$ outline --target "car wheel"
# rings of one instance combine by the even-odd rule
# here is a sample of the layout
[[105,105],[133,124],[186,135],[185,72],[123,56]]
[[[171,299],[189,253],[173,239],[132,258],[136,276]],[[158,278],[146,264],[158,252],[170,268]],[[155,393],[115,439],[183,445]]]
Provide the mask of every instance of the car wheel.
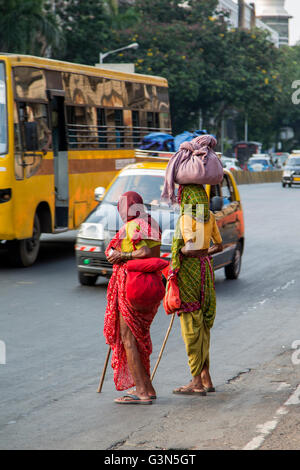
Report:
[[288,187],[291,188],[292,186],[291,182],[290,184],[289,182]]
[[78,272],[78,278],[81,285],[86,286],[94,286],[96,283],[98,276],[99,275],[92,275],[86,274],[82,272]]
[[232,261],[229,265],[225,266],[225,275],[227,279],[229,279],[233,280],[238,278],[240,273],[241,268],[242,256],[242,247],[240,242],[239,242],[236,247]]
[[41,228],[39,218],[35,214],[33,231],[32,238],[28,239],[20,240],[15,240],[9,243],[8,247],[9,249],[9,256],[11,264],[15,266],[22,267],[28,267],[34,264],[38,256],[40,245]]
[[286,184],[284,183],[282,183],[282,187],[285,188],[286,186]]

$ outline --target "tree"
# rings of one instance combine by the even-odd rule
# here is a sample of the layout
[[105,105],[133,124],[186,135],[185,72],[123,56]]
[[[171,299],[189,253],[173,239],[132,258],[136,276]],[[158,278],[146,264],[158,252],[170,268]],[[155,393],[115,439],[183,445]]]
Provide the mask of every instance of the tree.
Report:
[[[291,127],[295,134],[294,138],[289,141],[283,142],[283,150],[288,151],[300,146],[300,105],[295,98],[299,97],[299,92],[296,90],[299,89],[300,71],[300,44],[292,47],[285,46],[280,49],[280,56],[278,76],[277,78],[280,91],[274,98],[274,105],[272,109],[272,116],[271,125],[275,135],[274,141],[277,142],[281,141],[280,136],[280,130],[284,127]],[[293,96],[295,92],[297,92],[297,96]],[[293,88],[293,84],[297,87],[298,88]]]
[[62,36],[58,26],[54,15],[50,12],[44,10],[44,0],[0,0],[0,51],[13,52],[23,54],[39,55],[41,56],[46,55],[50,48],[59,48],[62,42]]
[[65,48],[61,53],[56,55],[57,58],[73,62],[93,65],[98,62],[100,52],[107,50],[107,44],[112,44],[114,37],[113,22],[118,14],[118,8],[114,1],[107,2],[103,0],[56,0],[55,2],[57,15],[64,31],[66,44]]
[[165,76],[169,83],[173,127],[175,132],[193,125],[197,127],[199,111],[201,106],[205,107],[202,101],[203,96],[201,92],[202,86],[207,80],[208,65],[205,61],[205,51],[212,56],[216,48],[221,48],[221,55],[224,49],[222,35],[225,35],[226,27],[222,18],[213,15],[218,2],[214,0],[199,1],[191,0],[184,2],[180,0],[137,0],[135,3],[139,20],[133,27],[120,31],[118,35],[118,45],[136,41],[140,44],[139,50],[135,53],[128,51],[120,56],[118,60],[135,61],[137,72]]

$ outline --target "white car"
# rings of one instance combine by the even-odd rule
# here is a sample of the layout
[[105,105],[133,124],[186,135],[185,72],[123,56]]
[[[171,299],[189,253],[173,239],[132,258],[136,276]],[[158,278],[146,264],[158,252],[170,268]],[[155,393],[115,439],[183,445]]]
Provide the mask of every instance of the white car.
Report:
[[272,163],[271,158],[269,155],[265,154],[255,154],[248,160],[247,165],[249,171],[254,171],[254,172],[258,171],[262,171],[271,170],[275,169]]
[[242,170],[239,164],[239,162],[236,158],[222,157],[222,162],[224,167],[229,170],[232,171],[232,170],[236,171],[240,171]]

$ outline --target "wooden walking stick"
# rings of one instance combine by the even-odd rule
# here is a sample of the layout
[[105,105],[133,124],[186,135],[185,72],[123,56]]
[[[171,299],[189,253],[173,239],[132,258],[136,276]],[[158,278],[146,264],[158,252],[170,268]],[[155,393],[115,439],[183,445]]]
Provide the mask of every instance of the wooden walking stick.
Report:
[[97,392],[100,393],[101,393],[103,384],[104,382],[106,372],[110,356],[111,352],[111,347],[109,346],[105,362],[101,377],[99,385]]
[[162,357],[163,353],[165,347],[170,333],[172,328],[175,317],[175,312],[172,316],[167,332],[162,346],[159,354],[158,359],[153,370],[151,377],[151,381],[153,381],[153,379],[159,364]]

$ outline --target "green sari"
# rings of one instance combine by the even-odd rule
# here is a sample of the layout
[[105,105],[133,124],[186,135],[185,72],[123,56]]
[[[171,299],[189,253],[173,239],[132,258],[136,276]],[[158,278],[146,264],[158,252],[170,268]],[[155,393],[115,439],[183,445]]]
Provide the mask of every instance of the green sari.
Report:
[[[216,298],[214,284],[214,274],[212,266],[212,262],[209,257],[197,258],[186,257],[181,254],[181,249],[185,244],[181,231],[179,218],[176,228],[172,246],[172,257],[171,270],[177,274],[178,283],[182,304],[179,312],[182,334],[185,344],[189,360],[189,364],[192,375],[196,376],[200,374],[205,364],[209,367],[209,354],[210,332],[214,322],[216,313]],[[181,216],[188,211],[189,214],[201,221],[205,222],[209,221],[210,215],[207,195],[202,185],[187,185],[183,187],[181,198]]]

